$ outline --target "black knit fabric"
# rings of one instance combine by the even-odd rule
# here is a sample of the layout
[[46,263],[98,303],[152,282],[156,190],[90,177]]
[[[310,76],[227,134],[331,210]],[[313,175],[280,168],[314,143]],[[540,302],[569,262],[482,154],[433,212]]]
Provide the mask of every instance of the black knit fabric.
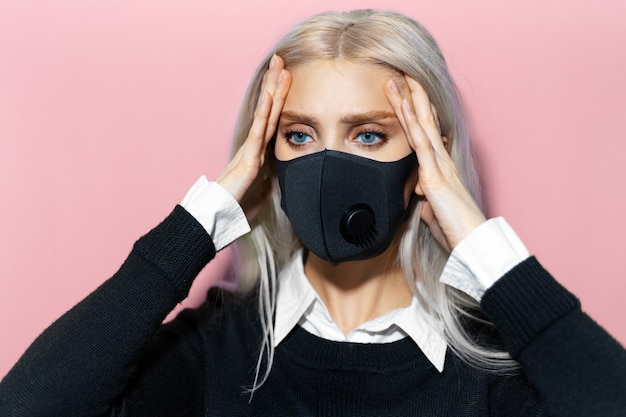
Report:
[[254,296],[239,299],[212,289],[203,307],[182,312],[174,321],[161,327],[162,319],[187,293],[195,275],[216,254],[210,238],[192,216],[179,206],[164,222],[137,242],[128,259],[113,277],[56,322],[38,338],[0,384],[0,416],[229,416],[233,415],[290,416],[626,416],[626,354],[623,348],[582,312],[576,299],[557,283],[532,258],[519,265],[484,295],[483,308],[504,337],[504,342],[523,366],[523,373],[513,376],[499,376],[471,368],[448,350],[444,372],[439,373],[409,338],[386,344],[359,344],[324,340],[296,327],[277,348],[269,380],[251,396],[247,389],[252,385],[261,341],[261,328]]

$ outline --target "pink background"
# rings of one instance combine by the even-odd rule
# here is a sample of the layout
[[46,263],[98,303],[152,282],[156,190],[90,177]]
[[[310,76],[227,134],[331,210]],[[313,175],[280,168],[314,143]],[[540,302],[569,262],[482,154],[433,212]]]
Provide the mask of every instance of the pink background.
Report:
[[[217,5],[207,0],[135,0],[57,1],[0,0],[0,239],[0,376],[4,375],[31,341],[50,323],[116,271],[136,239],[169,213],[199,174],[215,177],[227,161],[234,121],[249,77],[268,48],[294,23],[315,12],[338,8],[336,1],[316,0],[309,5],[283,0],[256,2],[230,0]],[[486,1],[358,1],[341,2],[340,10],[361,7],[389,8],[403,11],[424,23],[439,41],[471,111],[476,149],[486,190],[489,215],[504,215],[543,264],[582,300],[584,309],[622,342],[626,342],[624,297],[626,269],[624,250],[626,199],[624,190],[626,143],[622,128],[626,119],[626,6],[620,0]],[[224,254],[199,278],[198,288],[226,266]]]

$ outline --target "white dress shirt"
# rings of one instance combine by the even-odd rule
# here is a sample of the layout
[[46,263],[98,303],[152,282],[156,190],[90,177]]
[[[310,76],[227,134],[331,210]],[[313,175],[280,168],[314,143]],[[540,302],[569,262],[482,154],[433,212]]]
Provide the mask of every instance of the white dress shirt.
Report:
[[[362,343],[389,343],[409,336],[439,372],[443,370],[447,345],[443,336],[443,325],[426,312],[414,296],[410,306],[393,310],[361,325],[345,335],[333,321],[325,305],[304,274],[302,250],[298,250],[287,265],[279,272],[275,327],[275,345],[279,344],[295,326],[299,325],[312,334],[329,340]],[[487,289],[509,270],[528,257],[529,253],[517,235],[503,218],[499,217],[484,222],[454,248],[444,268],[440,281],[461,290],[479,301]],[[197,219],[211,236],[218,251],[251,230],[240,206],[230,194],[215,182],[209,182],[203,175],[190,189],[180,205]]]
[[277,297],[275,326],[274,330],[275,344],[279,344],[295,326],[299,325],[312,334],[329,340],[362,343],[387,343],[402,339],[408,336],[414,341],[433,365],[441,372],[443,368],[446,349],[446,344],[441,326],[429,315],[424,311],[417,299],[413,297],[410,306],[393,310],[359,326],[346,335],[339,328],[331,317],[323,301],[305,276],[303,265],[303,250],[299,249],[294,255],[287,265],[280,271],[278,277],[279,287]]

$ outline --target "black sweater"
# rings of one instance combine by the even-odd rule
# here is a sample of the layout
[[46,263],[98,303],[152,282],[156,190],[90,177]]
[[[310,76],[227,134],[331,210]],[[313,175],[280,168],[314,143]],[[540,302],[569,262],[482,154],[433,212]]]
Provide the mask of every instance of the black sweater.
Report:
[[363,344],[327,341],[312,335],[297,326],[277,348],[269,380],[251,397],[246,390],[253,382],[261,339],[261,328],[254,298],[235,298],[214,290],[201,308],[182,312],[174,321],[161,327],[162,320],[186,295],[195,276],[216,253],[211,240],[202,227],[180,206],[160,225],[138,241],[122,268],[98,289],[52,325],[33,344],[0,384],[0,416],[187,416],[263,415],[268,416],[489,416],[626,416],[626,350],[580,310],[579,302],[561,286],[532,258],[517,266],[487,291],[482,302],[483,310],[496,325],[510,353],[523,364],[523,373],[513,376],[499,376],[474,369],[448,351],[444,372],[439,374],[409,338],[386,344]]

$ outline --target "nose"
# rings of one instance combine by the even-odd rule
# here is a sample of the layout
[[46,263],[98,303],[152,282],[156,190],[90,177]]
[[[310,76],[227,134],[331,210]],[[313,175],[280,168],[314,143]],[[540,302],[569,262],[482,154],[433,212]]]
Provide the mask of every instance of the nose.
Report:
[[340,132],[333,131],[329,131],[324,134],[320,139],[322,149],[338,151],[345,152],[349,152],[345,139]]

